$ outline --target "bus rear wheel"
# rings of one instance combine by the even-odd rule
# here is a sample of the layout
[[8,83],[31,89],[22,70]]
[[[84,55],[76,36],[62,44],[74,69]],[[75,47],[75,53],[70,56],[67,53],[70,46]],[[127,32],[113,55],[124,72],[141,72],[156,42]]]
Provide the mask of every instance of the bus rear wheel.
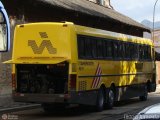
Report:
[[100,112],[103,111],[104,107],[105,100],[104,96],[104,92],[102,88],[100,88],[98,92],[96,106],[96,111]]

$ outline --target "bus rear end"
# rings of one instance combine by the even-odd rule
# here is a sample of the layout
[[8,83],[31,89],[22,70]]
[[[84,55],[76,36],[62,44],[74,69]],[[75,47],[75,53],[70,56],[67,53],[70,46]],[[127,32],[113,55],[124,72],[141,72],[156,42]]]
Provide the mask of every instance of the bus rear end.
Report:
[[71,60],[70,29],[70,24],[60,23],[33,23],[35,24],[30,24],[18,25],[15,30],[14,41],[13,53],[12,60],[7,61],[6,63],[14,64],[13,65],[12,83],[13,89],[13,97],[15,101],[20,102],[24,102],[47,103],[65,103],[70,97],[69,91],[69,87],[73,85],[68,81],[75,75],[70,75],[70,64]]

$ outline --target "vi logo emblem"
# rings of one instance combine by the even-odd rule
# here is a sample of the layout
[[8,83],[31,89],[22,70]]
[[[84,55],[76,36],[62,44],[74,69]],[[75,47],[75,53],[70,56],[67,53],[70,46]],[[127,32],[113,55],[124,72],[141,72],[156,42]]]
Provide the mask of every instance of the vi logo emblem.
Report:
[[[28,47],[29,45],[32,49],[35,55],[36,54],[42,54],[45,48],[46,48],[50,55],[51,54],[56,54],[57,53],[57,49],[53,47],[53,46],[50,40],[42,40],[41,44],[38,46],[36,42],[36,40],[28,40]],[[48,38],[48,36],[46,32],[41,32],[39,33],[42,39],[47,38]]]

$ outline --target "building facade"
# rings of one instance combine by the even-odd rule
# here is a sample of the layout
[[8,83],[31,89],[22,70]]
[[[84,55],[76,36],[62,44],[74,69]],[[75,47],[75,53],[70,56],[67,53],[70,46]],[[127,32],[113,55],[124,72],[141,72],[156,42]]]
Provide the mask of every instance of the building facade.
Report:
[[[156,53],[156,58],[159,60],[160,60],[160,29],[156,29],[153,33],[152,31],[152,36],[154,33],[154,40],[153,38],[154,41]],[[157,68],[156,66],[157,76],[157,84],[160,84],[160,61],[158,61],[156,63]]]
[[93,2],[100,5],[104,6],[108,8],[113,9],[113,8],[110,3],[110,0],[90,0],[88,1]]
[[156,49],[157,52],[160,53],[160,29],[157,29],[153,32],[155,33],[152,32],[153,35],[154,33],[154,42]]

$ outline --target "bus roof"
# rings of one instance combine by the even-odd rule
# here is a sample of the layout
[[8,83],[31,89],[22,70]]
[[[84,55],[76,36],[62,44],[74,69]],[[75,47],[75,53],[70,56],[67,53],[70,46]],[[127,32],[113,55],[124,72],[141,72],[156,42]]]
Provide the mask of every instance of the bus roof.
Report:
[[93,28],[84,26],[76,25],[74,23],[70,22],[42,22],[38,23],[34,23],[24,24],[27,25],[42,24],[51,24],[67,26],[74,26],[75,28],[76,33],[78,34],[92,36],[96,37],[107,38],[116,40],[125,41],[137,43],[142,44],[148,44],[153,46],[153,43],[151,39],[143,38],[129,35],[118,33],[104,30],[100,29]]
[[150,39],[138,37],[124,34],[113,32],[99,29],[87,27],[78,25],[74,25],[76,26],[76,30],[77,34],[87,35],[90,36],[99,37],[112,39],[124,41],[132,42],[136,43],[145,44],[153,45],[152,40]]

